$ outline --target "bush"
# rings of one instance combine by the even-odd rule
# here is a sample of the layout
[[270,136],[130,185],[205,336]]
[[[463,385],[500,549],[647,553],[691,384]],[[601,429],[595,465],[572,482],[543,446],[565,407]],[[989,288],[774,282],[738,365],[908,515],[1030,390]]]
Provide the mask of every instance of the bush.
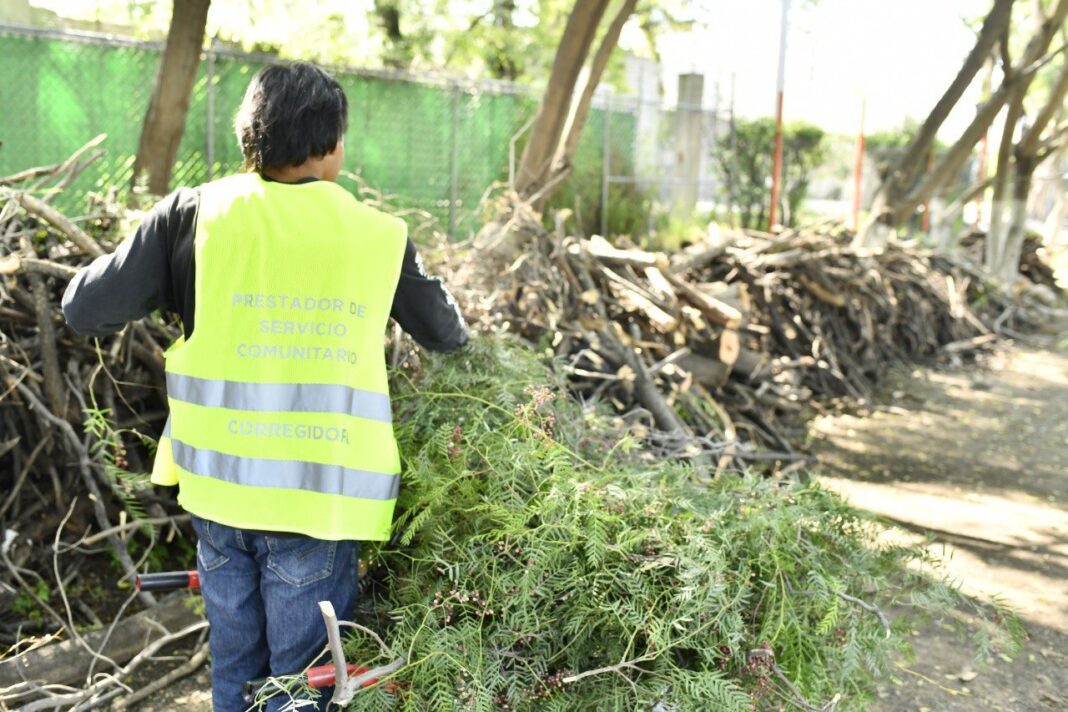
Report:
[[[780,674],[812,702],[825,702],[840,693],[852,708],[868,698],[871,681],[903,646],[908,624],[902,619],[885,631],[879,617],[853,601],[904,602],[939,611],[964,600],[950,587],[920,570],[928,563],[921,551],[884,543],[881,527],[815,484],[776,482],[747,472],[699,483],[686,463],[652,460],[607,417],[565,398],[552,372],[526,347],[481,337],[461,353],[431,356],[418,378],[399,377],[394,400],[404,464],[404,481],[394,541],[368,550],[370,569],[359,618],[409,661],[389,682],[360,691],[350,710],[649,710],[659,702],[668,710],[748,710],[781,705],[781,695],[792,696]],[[348,644],[348,659],[372,666],[387,661],[371,637],[355,634]]]
[[[730,187],[728,198],[732,206],[737,204],[741,224],[745,227],[765,229],[767,225],[774,151],[775,123],[771,118],[741,119],[736,122],[734,136],[717,149],[715,166],[724,185]],[[782,189],[779,208],[780,221],[787,227],[796,227],[800,207],[805,197],[813,170],[826,159],[827,151],[824,131],[816,126],[800,122],[785,124],[783,131]]]

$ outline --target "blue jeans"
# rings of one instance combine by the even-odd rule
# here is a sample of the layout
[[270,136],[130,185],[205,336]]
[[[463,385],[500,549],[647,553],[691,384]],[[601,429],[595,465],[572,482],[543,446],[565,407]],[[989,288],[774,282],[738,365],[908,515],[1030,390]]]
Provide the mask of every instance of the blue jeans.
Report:
[[[358,567],[359,541],[324,541],[302,535],[238,529],[193,516],[191,521],[198,536],[197,562],[210,630],[213,712],[242,712],[250,708],[241,695],[244,683],[258,678],[299,674],[311,663],[330,664],[329,654],[317,660],[326,643],[326,632],[317,602],[330,600],[340,620],[350,618],[358,594]],[[303,712],[326,709],[334,688],[323,688],[317,706],[296,706]],[[280,710],[290,700],[287,695],[276,695],[265,705],[268,711]]]

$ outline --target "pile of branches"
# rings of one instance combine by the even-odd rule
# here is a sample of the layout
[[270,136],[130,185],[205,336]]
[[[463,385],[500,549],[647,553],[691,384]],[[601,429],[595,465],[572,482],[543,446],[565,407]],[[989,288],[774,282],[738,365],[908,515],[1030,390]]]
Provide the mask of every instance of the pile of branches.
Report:
[[908,243],[896,243],[877,255],[850,249],[851,233],[836,226],[771,235],[754,231],[725,232],[712,227],[706,239],[671,255],[593,237],[589,239],[567,235],[563,215],[555,231],[543,230],[537,212],[515,203],[473,241],[477,254],[496,253],[500,269],[481,277],[461,272],[468,310],[487,325],[502,326],[547,349],[561,360],[574,390],[582,399],[611,401],[626,424],[673,456],[708,450],[744,463],[770,459],[785,463],[793,459],[794,416],[806,410],[869,399],[882,374],[893,365],[940,354],[971,358],[997,339],[989,321],[1007,307],[1004,298],[990,292],[982,315],[970,305],[984,288],[981,277],[966,265]]
[[[1036,231],[1028,230],[1023,239],[1019,263],[1019,275],[1032,283],[1044,286],[1060,296],[1065,296],[1065,288],[1058,283],[1053,269],[1050,264],[1048,251],[1044,244],[1044,237]],[[959,240],[959,246],[972,262],[979,264],[983,262],[988,234],[984,231],[976,229],[963,234]]]
[[[100,156],[100,136],[62,163],[30,169],[0,179],[0,521],[5,532],[0,553],[0,648],[14,655],[60,636],[68,641],[34,658],[33,671],[18,671],[15,664],[0,663],[0,706],[35,697],[37,685],[20,682],[40,675],[51,683],[83,682],[86,688],[45,698],[48,708],[111,698],[126,691],[119,684],[126,659],[136,668],[172,639],[159,635],[166,625],[182,629],[198,623],[182,605],[159,608],[153,594],[135,592],[132,582],[150,556],[161,557],[153,547],[162,536],[173,537],[187,516],[177,513],[175,505],[152,489],[145,473],[151,469],[152,444],[166,417],[162,350],[179,332],[156,318],[140,321],[116,337],[98,341],[78,337],[66,328],[60,307],[63,290],[78,268],[115,247],[108,237],[125,218],[112,197],[95,197],[86,216],[72,218],[55,208],[53,202],[83,169]],[[146,618],[121,615],[135,599],[157,613]],[[135,656],[152,639],[161,641],[146,654]],[[119,585],[122,595],[97,595]],[[79,633],[96,627],[98,634]]]

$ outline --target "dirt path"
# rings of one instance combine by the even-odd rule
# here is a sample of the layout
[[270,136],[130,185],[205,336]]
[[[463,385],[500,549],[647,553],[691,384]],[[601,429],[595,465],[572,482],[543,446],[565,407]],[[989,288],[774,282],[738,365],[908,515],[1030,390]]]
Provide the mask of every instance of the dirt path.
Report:
[[811,447],[823,464],[822,482],[843,493],[852,503],[890,518],[914,532],[934,536],[936,551],[948,557],[948,568],[970,593],[999,594],[1020,613],[1030,638],[1015,659],[996,657],[971,666],[972,651],[942,625],[934,624],[914,638],[915,661],[904,663],[892,680],[880,687],[879,712],[914,710],[1010,710],[1014,712],[1068,710],[1068,355],[1016,348],[999,355],[988,370],[972,368],[953,371],[917,370],[890,378],[884,405],[866,417],[840,416],[819,419],[813,424]]

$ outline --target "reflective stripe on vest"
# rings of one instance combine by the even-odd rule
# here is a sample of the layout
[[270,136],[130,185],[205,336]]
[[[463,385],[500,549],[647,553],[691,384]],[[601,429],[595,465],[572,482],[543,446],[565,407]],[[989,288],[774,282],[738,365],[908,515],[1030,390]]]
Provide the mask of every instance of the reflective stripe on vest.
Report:
[[399,491],[400,475],[354,470],[340,466],[307,462],[238,457],[210,450],[196,448],[173,438],[171,442],[175,464],[194,474],[211,477],[242,485],[307,490],[324,494],[378,500],[395,499]]
[[387,395],[335,384],[259,383],[202,378],[168,372],[166,378],[169,398],[204,406],[253,411],[279,411],[335,413],[385,422],[392,422],[391,404]]

